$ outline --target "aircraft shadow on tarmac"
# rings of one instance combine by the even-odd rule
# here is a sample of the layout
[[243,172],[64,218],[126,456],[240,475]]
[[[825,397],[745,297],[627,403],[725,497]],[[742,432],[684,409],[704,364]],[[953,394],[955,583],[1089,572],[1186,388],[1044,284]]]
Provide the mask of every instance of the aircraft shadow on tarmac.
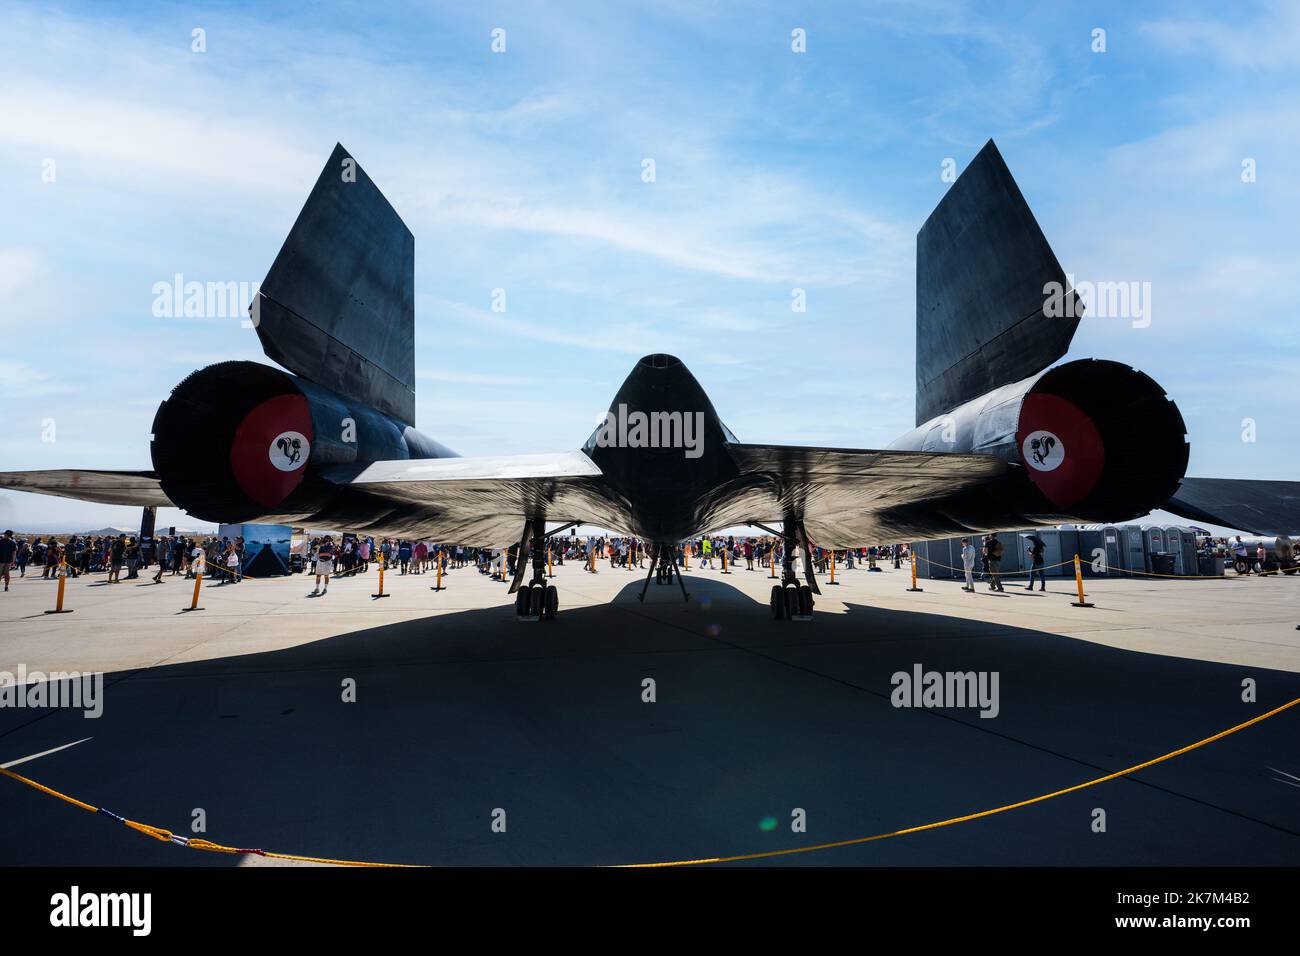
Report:
[[[288,649],[107,675],[103,718],[85,721],[78,712],[0,711],[0,759],[11,760],[93,735],[84,743],[15,768],[43,783],[133,819],[229,845],[332,858],[453,865],[617,864],[757,852],[871,835],[995,807],[1086,781],[1196,741],[1300,695],[1300,674],[1130,652],[1052,634],[939,615],[848,605],[846,613],[819,613],[814,623],[772,622],[765,607],[724,581],[691,576],[689,604],[676,590],[654,586],[643,606],[631,581],[610,604],[563,609],[557,623],[518,622],[509,604],[370,628]],[[1299,713],[1289,711],[1230,737],[1131,777],[981,820],[870,844],[779,858],[784,865],[1088,865],[1295,864],[1300,857],[1300,792],[1276,771],[1300,775]],[[240,859],[161,844],[10,781],[1,781],[0,864],[233,865]],[[998,672],[999,714],[989,720],[974,709],[904,709],[891,706],[892,674],[924,670]],[[1241,702],[1241,681],[1258,681],[1259,704]],[[206,814],[207,833],[189,830],[196,809]],[[356,681],[356,703],[341,701],[346,679]],[[798,809],[806,814],[806,833],[790,829]],[[505,810],[505,833],[491,829],[496,810]],[[1106,832],[1093,832],[1097,809],[1105,810]],[[645,679],[653,679],[656,700],[643,702]]]

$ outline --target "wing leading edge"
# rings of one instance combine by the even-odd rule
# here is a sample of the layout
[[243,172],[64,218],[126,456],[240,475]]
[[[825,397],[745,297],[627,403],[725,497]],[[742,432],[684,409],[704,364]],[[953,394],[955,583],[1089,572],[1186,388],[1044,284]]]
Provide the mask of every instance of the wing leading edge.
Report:
[[1198,478],[1184,478],[1178,491],[1163,508],[1187,519],[1258,534],[1293,534],[1300,530],[1300,482],[1276,480]]
[[141,506],[139,507],[171,506],[172,502],[162,491],[157,474],[152,471],[131,471],[72,469],[0,472],[0,488],[78,499],[103,504]]

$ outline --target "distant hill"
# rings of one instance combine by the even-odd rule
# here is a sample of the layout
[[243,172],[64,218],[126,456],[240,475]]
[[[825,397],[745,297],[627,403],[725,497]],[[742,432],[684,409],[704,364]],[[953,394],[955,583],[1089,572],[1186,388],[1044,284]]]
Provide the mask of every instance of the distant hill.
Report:
[[[44,526],[18,526],[13,528],[16,535],[27,538],[44,538],[52,536],[63,540],[71,535],[97,537],[114,536],[125,534],[130,537],[139,535],[139,529],[124,529],[112,527],[105,527],[95,530],[89,530],[77,527],[71,528],[61,527],[52,529]],[[214,534],[213,530],[190,530],[178,528],[177,535],[189,537],[205,537]],[[159,537],[168,535],[169,526],[156,528],[155,535]]]

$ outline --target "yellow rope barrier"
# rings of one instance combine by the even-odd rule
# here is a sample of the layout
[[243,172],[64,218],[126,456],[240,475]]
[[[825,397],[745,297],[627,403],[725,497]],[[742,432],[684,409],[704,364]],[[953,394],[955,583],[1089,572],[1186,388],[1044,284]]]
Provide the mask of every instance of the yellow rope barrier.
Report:
[[[964,575],[964,569],[957,568],[933,561],[913,551],[912,555],[917,560],[925,562],[931,566],[959,572]],[[1035,568],[1034,571],[1041,570],[1045,571],[1074,564],[1072,560],[1050,565],[1045,565],[1040,568]],[[1027,571],[1001,571],[997,572],[1000,578],[1030,573]],[[972,569],[977,573],[981,573],[977,567]]]
[[1130,774],[1182,755],[1228,736],[1282,712],[1300,703],[1299,697],[1259,716],[1179,749],[1122,770],[1069,787],[999,807],[931,823],[869,836],[809,846],[720,857],[626,865],[621,868],[656,868],[743,861],[778,857],[875,842],[889,838],[945,827],[1010,811],[1098,785]]
[[[764,859],[863,844],[949,826],[1014,810],[1098,785],[1175,758],[1248,728],[1299,704],[1299,697],[1265,713],[1196,742],[1133,766],[1076,785],[995,808],[921,825],[874,835],[821,844],[744,854],[673,861],[621,865],[625,868],[658,868]],[[201,839],[187,839],[162,828],[126,819],[104,808],[98,808],[0,766],[0,774],[89,812],[106,816],[155,839],[202,851],[242,855],[255,855],[281,860],[332,865],[380,868],[418,868],[422,865],[333,859],[281,853],[259,849],[230,847]]]
[[[1228,580],[1228,575],[1190,575],[1149,572],[1106,565],[1105,571],[1099,573],[1100,577],[1112,574],[1125,574],[1152,577],[1185,580]],[[918,554],[917,559],[935,567],[957,572],[964,574],[964,570],[933,561]],[[1018,571],[998,571],[999,577],[1011,577],[1031,573],[1025,569]],[[1072,560],[1033,569],[1045,571],[1074,564]],[[1255,577],[1271,576],[1284,572],[1281,568],[1270,571],[1254,572]],[[1251,575],[1234,574],[1233,578],[1250,576]],[[987,573],[974,568],[975,573]]]
[[192,849],[228,854],[251,855],[302,862],[363,867],[389,867],[412,868],[411,864],[394,864],[321,858],[280,853],[258,849],[230,847],[202,839],[187,839],[163,828],[124,818],[104,808],[96,807],[0,766],[0,774],[10,778],[84,810],[114,819],[131,829],[162,842],[172,843]]

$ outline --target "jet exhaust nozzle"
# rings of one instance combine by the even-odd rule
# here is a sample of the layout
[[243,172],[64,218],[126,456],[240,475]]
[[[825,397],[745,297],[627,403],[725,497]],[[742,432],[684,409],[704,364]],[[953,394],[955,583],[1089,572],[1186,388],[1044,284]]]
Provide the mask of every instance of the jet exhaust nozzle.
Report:
[[1188,464],[1189,448],[1181,412],[1154,380],[1141,372],[1114,361],[1087,359],[1062,364],[1016,383],[1000,387],[920,425],[890,445],[898,449],[994,454],[1022,467],[1025,480],[1043,501],[1029,513],[1067,517],[1090,522],[1125,520],[1161,507],[1177,489]]

